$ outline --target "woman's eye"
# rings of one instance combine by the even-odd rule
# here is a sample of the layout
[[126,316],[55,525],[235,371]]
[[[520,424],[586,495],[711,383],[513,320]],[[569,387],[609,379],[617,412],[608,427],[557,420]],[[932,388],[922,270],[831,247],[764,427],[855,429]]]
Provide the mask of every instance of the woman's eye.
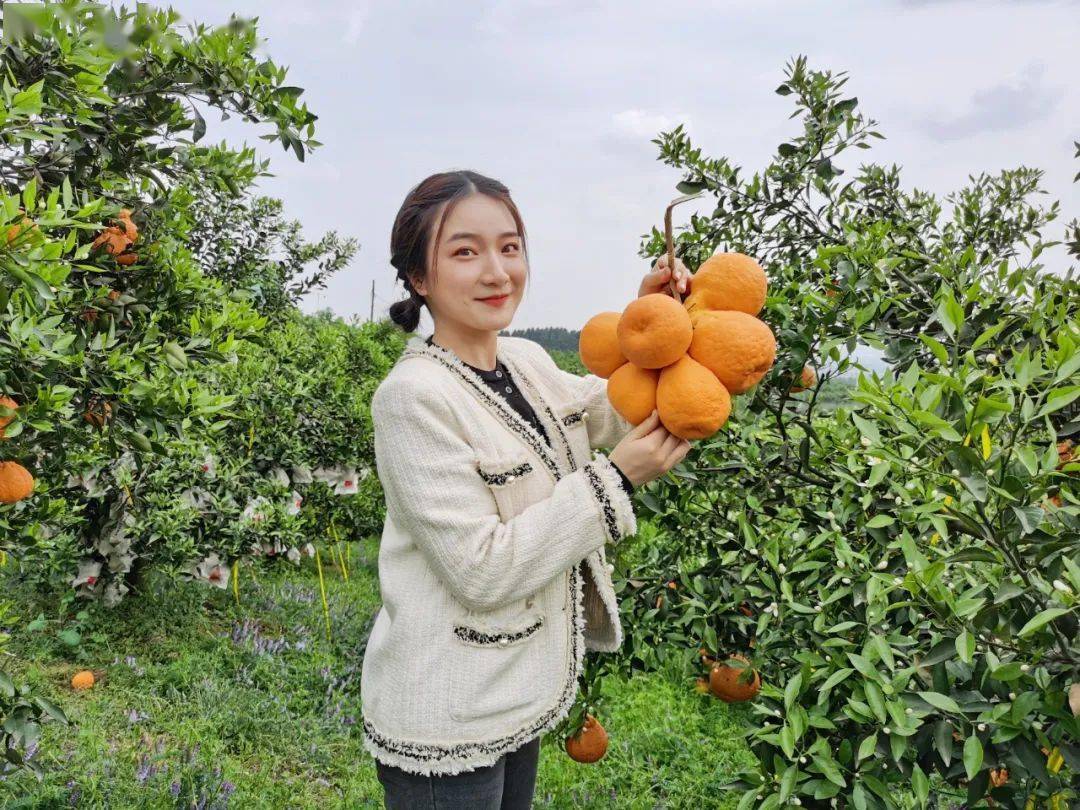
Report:
[[471,248],[464,247],[466,248],[461,248],[457,251],[456,251],[454,255],[458,255],[463,251],[470,250],[471,252]]
[[507,245],[507,247],[511,247],[515,249],[515,250],[520,249],[518,245],[514,243],[511,243]]

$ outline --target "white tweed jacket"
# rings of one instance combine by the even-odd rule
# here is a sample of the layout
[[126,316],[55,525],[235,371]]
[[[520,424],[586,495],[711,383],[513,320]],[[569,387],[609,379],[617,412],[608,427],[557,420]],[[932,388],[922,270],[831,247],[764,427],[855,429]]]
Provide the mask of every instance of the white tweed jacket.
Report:
[[552,445],[451,351],[413,335],[395,365],[377,387],[371,403],[377,468],[387,506],[378,563],[382,603],[368,639],[361,677],[364,747],[380,762],[419,774],[452,774],[488,765],[554,726],[567,715],[575,699],[585,650],[616,651],[623,641],[616,598],[603,548],[637,531],[633,506],[612,463],[597,448],[612,448],[634,427],[608,403],[605,379],[590,374],[583,377],[561,370],[541,345],[523,338],[497,336],[497,352],[544,425]]

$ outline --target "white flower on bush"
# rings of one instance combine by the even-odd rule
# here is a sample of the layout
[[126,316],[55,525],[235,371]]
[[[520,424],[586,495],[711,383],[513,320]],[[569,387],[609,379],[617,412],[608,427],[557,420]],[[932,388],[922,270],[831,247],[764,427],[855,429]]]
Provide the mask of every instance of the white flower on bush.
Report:
[[358,490],[358,483],[355,469],[351,468],[346,468],[339,480],[335,484],[334,491],[336,495],[350,495],[355,494]]
[[216,459],[211,454],[207,454],[202,461],[199,466],[201,472],[211,479],[215,478],[216,474]]
[[341,469],[338,467],[326,467],[320,466],[313,471],[312,475],[315,480],[332,485],[336,483],[339,479],[341,475]]
[[70,582],[73,587],[78,587],[82,586],[93,587],[97,582],[100,575],[102,564],[97,561],[86,559],[79,561],[78,573],[75,578]]
[[212,502],[212,498],[209,492],[201,488],[196,487],[186,489],[180,493],[180,499],[190,507],[201,512],[207,510],[210,506]]
[[293,484],[307,484],[313,481],[312,474],[310,468],[305,465],[293,465],[291,468],[291,475]]
[[249,501],[242,514],[242,519],[249,520],[254,523],[260,523],[268,517],[269,504],[266,498],[261,495]]
[[112,580],[105,589],[103,596],[103,602],[106,607],[114,607],[122,601],[124,596],[128,593],[129,589],[121,580]]
[[229,569],[221,563],[219,556],[212,552],[195,565],[193,574],[198,578],[222,589],[227,587],[229,576]]
[[286,553],[286,557],[292,562],[298,565],[301,559],[301,554],[299,550],[294,547],[290,547]]
[[303,548],[303,552],[309,557],[315,557],[315,548],[313,544],[309,542]]
[[295,515],[300,512],[303,498],[299,493],[294,490],[290,494],[290,498],[286,507],[287,514],[291,515]]
[[1063,581],[1059,579],[1055,579],[1052,584],[1055,589],[1062,593],[1070,595],[1073,593],[1072,589]]
[[91,498],[104,496],[107,492],[107,488],[103,486],[99,480],[100,470],[96,469],[92,469],[79,474],[72,474],[67,477],[66,487],[81,487],[86,491],[86,495]]
[[275,466],[271,471],[270,477],[278,484],[282,486],[289,486],[290,484],[289,476],[283,468],[279,466]]
[[864,436],[859,440],[863,447],[870,447],[872,443],[871,438]]

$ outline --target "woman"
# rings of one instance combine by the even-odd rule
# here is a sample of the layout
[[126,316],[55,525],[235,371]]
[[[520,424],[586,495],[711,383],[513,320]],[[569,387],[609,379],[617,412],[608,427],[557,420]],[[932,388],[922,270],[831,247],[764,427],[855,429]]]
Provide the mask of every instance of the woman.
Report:
[[[387,503],[379,559],[381,605],[367,644],[361,679],[364,744],[374,757],[388,808],[526,808],[532,805],[541,733],[556,726],[573,705],[585,650],[615,651],[623,639],[604,547],[636,532],[632,489],[661,475],[684,458],[690,444],[666,431],[655,412],[636,428],[610,406],[603,377],[564,373],[536,342],[497,334],[511,323],[529,276],[521,217],[504,184],[468,170],[431,175],[410,192],[393,223],[390,258],[411,297],[390,307],[391,318],[407,332],[416,332],[422,305],[431,313],[435,331],[427,340],[414,335],[372,397],[376,465]],[[670,280],[665,261],[643,279],[638,295],[665,291]],[[676,285],[687,292],[691,275],[676,262]]]

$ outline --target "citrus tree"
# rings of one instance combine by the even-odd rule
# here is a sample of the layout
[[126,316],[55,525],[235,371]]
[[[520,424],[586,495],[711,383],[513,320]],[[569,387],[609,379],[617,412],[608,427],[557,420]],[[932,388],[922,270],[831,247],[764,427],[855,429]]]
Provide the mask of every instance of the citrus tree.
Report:
[[[759,766],[733,783],[743,809],[785,806],[879,808],[935,805],[949,796],[1012,807],[1065,806],[1076,799],[1080,769],[1080,650],[1077,595],[1080,591],[1080,518],[1072,440],[1077,431],[1080,287],[1072,275],[1046,272],[1039,260],[1056,243],[1042,237],[1059,208],[1034,205],[1042,172],[1027,167],[974,177],[970,186],[944,199],[902,189],[897,167],[847,166],[847,158],[882,136],[844,89],[846,77],[809,69],[802,58],[792,61],[777,92],[794,101],[803,132],[779,146],[771,163],[750,178],[727,160],[705,158],[679,127],[657,138],[663,161],[683,171],[680,191],[712,194],[717,206],[677,236],[677,252],[692,269],[716,250],[739,251],[759,259],[769,274],[769,298],[760,316],[777,334],[777,363],[754,390],[737,399],[724,431],[698,444],[670,476],[651,483],[637,495],[659,535],[625,570],[623,669],[651,667],[671,655],[682,656],[690,678],[706,663],[743,655],[763,685],[749,705],[747,736]],[[859,346],[878,348],[888,368],[869,374],[851,356]],[[847,396],[822,398],[837,375],[861,370]],[[656,257],[664,251],[664,235],[655,229],[641,253]]]

